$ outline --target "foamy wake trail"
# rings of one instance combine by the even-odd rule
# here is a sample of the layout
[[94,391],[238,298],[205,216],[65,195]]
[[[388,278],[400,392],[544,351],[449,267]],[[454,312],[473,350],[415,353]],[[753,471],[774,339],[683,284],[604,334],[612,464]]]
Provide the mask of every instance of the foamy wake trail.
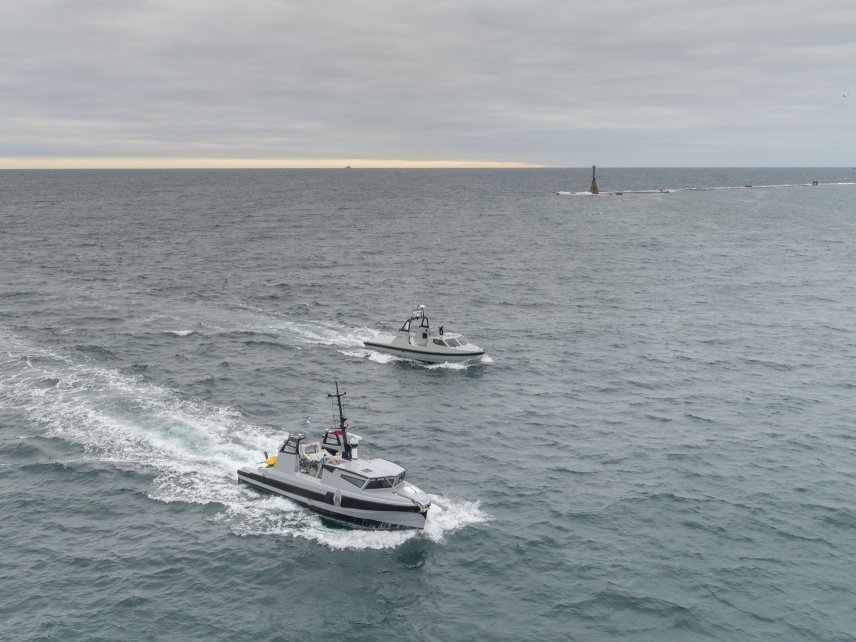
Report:
[[268,495],[255,502],[253,511],[243,509],[237,514],[234,506],[228,506],[221,516],[234,524],[233,531],[242,535],[252,536],[276,534],[287,536],[299,536],[316,541],[333,549],[377,549],[394,548],[416,537],[426,537],[435,542],[442,543],[447,535],[466,526],[491,520],[489,515],[482,511],[477,501],[453,500],[440,496],[430,495],[432,503],[424,531],[357,530],[346,528],[327,528],[319,516],[296,505],[284,498]]
[[[224,520],[233,532],[240,535],[281,535],[315,540],[332,548],[393,548],[419,534],[411,532],[364,531],[328,528],[318,516],[284,498],[262,494],[237,484],[235,471],[242,466],[258,464],[264,449],[275,450],[282,438],[280,431],[249,424],[234,409],[214,407],[195,400],[183,399],[173,391],[97,365],[41,349],[0,331],[0,404],[22,410],[33,423],[45,427],[44,435],[77,444],[94,460],[128,469],[155,473],[148,496],[157,501],[207,504],[214,502],[224,505],[217,519]],[[488,519],[476,503],[435,498],[424,535],[435,541],[461,527]]]
[[226,310],[207,307],[192,307],[179,311],[173,316],[153,316],[139,320],[138,324],[150,331],[181,337],[196,335],[212,335],[249,332],[276,336],[286,343],[293,345],[317,345],[347,347],[359,347],[367,340],[377,340],[387,334],[367,327],[351,326],[334,321],[296,320],[282,318],[268,310],[245,306],[239,309]]
[[305,343],[344,347],[355,347],[362,346],[364,341],[378,340],[385,334],[369,328],[348,326],[334,322],[325,322],[319,321],[309,322],[284,321],[276,325],[279,329],[294,337],[299,341]]
[[351,357],[360,358],[365,358],[371,361],[382,364],[396,362],[406,360],[394,356],[363,348],[364,349],[346,350],[339,350],[340,354]]
[[[493,363],[492,359],[486,355],[479,361],[457,363],[425,364],[364,348],[364,341],[386,342],[391,341],[395,335],[367,327],[351,326],[332,321],[295,321],[278,318],[263,310],[247,307],[240,310],[232,311],[228,319],[214,320],[207,319],[199,324],[202,330],[163,330],[162,333],[183,337],[201,333],[257,332],[276,336],[290,345],[319,345],[337,347],[340,354],[383,364],[398,362],[407,362],[430,369],[465,370],[478,363]],[[152,319],[157,323],[161,323],[162,319]]]
[[207,320],[205,325],[216,332],[246,331],[272,334],[280,337],[288,343],[345,347],[361,347],[366,340],[376,340],[386,333],[365,327],[346,325],[335,321],[321,320],[302,320],[298,321],[280,318],[269,311],[247,306],[239,310],[233,310],[228,313],[227,318],[220,321]]

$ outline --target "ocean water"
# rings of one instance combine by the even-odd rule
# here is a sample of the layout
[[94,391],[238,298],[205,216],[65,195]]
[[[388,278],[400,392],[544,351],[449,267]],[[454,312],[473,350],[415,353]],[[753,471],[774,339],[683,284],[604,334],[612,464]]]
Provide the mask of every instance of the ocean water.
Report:
[[[585,195],[590,170],[62,171],[0,172],[0,638],[7,640],[842,640],[856,640],[856,313],[856,169],[615,169],[598,170],[600,196]],[[347,391],[346,412],[371,453],[398,461],[434,501],[425,532],[363,531],[331,524],[286,500],[237,485],[234,471],[278,447],[286,430],[321,431],[334,418],[328,394],[337,380]],[[425,366],[367,351],[361,341],[391,334],[420,302],[437,319],[486,348],[487,358],[471,365]]]

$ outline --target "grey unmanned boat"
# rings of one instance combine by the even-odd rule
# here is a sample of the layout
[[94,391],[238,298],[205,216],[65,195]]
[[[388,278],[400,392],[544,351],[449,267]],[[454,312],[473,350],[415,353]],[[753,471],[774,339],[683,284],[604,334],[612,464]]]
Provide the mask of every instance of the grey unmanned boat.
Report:
[[431,503],[429,497],[417,487],[405,481],[405,469],[393,462],[379,458],[358,458],[358,449],[361,437],[349,431],[342,409],[342,398],[346,393],[340,392],[336,383],[336,393],[327,396],[337,398],[339,414],[339,428],[325,431],[320,441],[308,441],[304,433],[289,434],[277,455],[266,457],[265,465],[256,469],[242,468],[237,471],[238,481],[288,498],[332,519],[367,528],[402,529],[423,529]]
[[473,344],[463,335],[451,332],[445,332],[441,324],[436,335],[431,330],[428,318],[425,314],[425,305],[419,305],[405,322],[391,341],[384,342],[364,341],[364,347],[403,358],[433,363],[456,362],[464,362],[484,355],[484,350]]

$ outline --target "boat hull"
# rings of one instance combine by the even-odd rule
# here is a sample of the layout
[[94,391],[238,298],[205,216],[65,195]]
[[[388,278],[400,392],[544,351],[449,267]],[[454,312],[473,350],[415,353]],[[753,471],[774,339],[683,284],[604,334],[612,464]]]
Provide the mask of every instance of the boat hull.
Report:
[[364,347],[380,352],[407,359],[430,363],[446,363],[450,362],[455,363],[464,362],[479,358],[484,354],[484,350],[472,351],[457,351],[441,352],[428,349],[421,349],[413,347],[401,347],[388,344],[369,342],[364,342]]
[[334,492],[322,492],[302,486],[248,469],[239,469],[238,474],[238,481],[258,489],[280,495],[334,520],[363,528],[390,529],[424,529],[428,509],[420,510],[415,504],[411,506],[398,506],[343,496],[337,506]]

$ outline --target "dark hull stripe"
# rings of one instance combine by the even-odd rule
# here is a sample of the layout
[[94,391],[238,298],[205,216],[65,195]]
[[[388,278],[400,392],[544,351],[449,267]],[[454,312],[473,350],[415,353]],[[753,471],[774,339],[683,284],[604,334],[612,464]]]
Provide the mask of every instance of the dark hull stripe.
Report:
[[408,352],[421,355],[440,357],[469,357],[480,356],[484,354],[484,351],[474,352],[460,352],[456,353],[438,352],[430,352],[423,350],[416,350],[381,344],[370,342],[364,342],[365,347],[369,347],[394,351]]
[[416,526],[408,526],[381,521],[354,517],[326,510],[316,506],[308,506],[313,510],[319,513],[323,516],[336,521],[346,523],[364,528],[377,528],[407,530],[421,528]]
[[[297,496],[334,506],[334,492],[320,493],[247,471],[238,471],[238,481],[244,481],[242,477],[279,489]],[[353,509],[380,511],[409,512],[421,512],[415,504],[408,506],[398,506],[348,497],[343,493],[341,497],[341,507]]]
[[[405,530],[425,528],[423,526],[411,526],[388,522],[381,520],[356,517],[340,513],[311,504],[292,497],[287,498],[297,502],[329,519],[363,528]],[[263,486],[258,486],[252,481],[244,479],[239,474],[238,481],[251,485],[255,488],[267,492],[275,492]]]
[[326,494],[313,492],[306,489],[288,484],[253,473],[243,471],[239,471],[238,476],[239,481],[242,481],[242,476],[254,481],[265,484],[304,498],[332,504],[332,499],[328,500]]

